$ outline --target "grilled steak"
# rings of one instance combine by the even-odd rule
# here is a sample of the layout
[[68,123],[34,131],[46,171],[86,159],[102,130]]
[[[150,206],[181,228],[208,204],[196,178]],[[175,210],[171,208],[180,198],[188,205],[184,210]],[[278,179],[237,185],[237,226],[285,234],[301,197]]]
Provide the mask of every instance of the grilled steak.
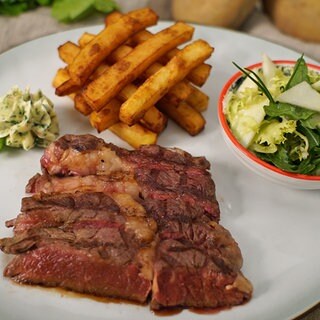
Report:
[[239,271],[242,265],[242,260],[240,250],[228,231],[218,224],[212,221],[207,223],[200,221],[189,223],[180,222],[176,220],[162,226],[160,231],[156,251],[151,306],[154,310],[165,307],[186,306],[198,307],[202,308],[241,304],[245,300],[250,298],[252,287]]
[[[145,215],[145,211],[141,205],[135,204],[137,215],[127,214],[131,211],[133,199],[127,196],[116,195],[115,199],[121,198],[119,202],[121,206],[113,199],[104,193],[87,193],[36,195],[30,198],[23,199],[21,212],[14,222],[15,237],[0,240],[0,247],[4,252],[18,255],[9,263],[3,274],[19,282],[42,284],[49,286],[59,286],[79,292],[84,292],[98,295],[119,297],[144,302],[150,292],[152,276],[151,263],[144,258],[148,251],[152,250],[154,235],[156,228],[154,221]],[[126,209],[126,203],[131,206]]]
[[210,163],[203,157],[193,157],[189,154],[179,149],[167,149],[156,145],[148,146],[143,146],[138,150],[129,151],[118,147],[110,143],[106,143],[102,140],[92,135],[65,135],[50,145],[45,151],[41,161],[42,169],[52,175],[60,175],[62,176],[75,175],[85,176],[94,174],[99,175],[107,175],[112,172],[121,171],[130,171],[134,167],[142,165],[152,167],[150,166],[162,167],[162,169],[175,167],[180,168],[193,167],[205,170],[210,168]]
[[151,295],[151,309],[159,309],[169,307],[211,307],[238,305],[251,298],[252,291],[251,283],[241,274],[242,258],[239,247],[228,231],[219,224],[220,215],[219,206],[215,196],[215,186],[209,171],[210,165],[204,157],[194,157],[179,149],[168,149],[154,145],[130,151],[105,142],[91,135],[78,136],[66,135],[50,145],[45,151],[41,160],[42,174],[36,174],[29,182],[25,190],[33,195],[23,199],[21,213],[14,219],[7,222],[7,227],[14,227],[14,237],[0,240],[1,251],[17,255],[4,270],[4,275],[22,282],[64,287],[75,291],[123,298],[143,302]]

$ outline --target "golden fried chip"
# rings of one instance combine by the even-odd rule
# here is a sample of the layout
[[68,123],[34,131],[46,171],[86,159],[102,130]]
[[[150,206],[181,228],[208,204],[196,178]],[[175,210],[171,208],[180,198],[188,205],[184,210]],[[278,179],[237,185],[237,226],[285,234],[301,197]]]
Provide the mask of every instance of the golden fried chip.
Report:
[[173,58],[170,61],[167,65],[163,67],[156,73],[145,81],[133,95],[125,102],[123,104],[120,109],[120,120],[125,123],[131,125],[137,122],[151,106],[155,104],[161,98],[176,84],[180,81],[195,67],[207,59],[212,54],[213,50],[208,43],[202,40],[198,40],[184,48]]
[[158,59],[162,55],[174,47],[190,39],[192,36],[194,28],[183,23],[177,23],[174,25],[161,31],[145,42],[136,47],[125,57],[110,67],[110,69],[98,78],[87,85],[83,92],[85,98],[87,102],[94,110],[98,111],[110,100],[116,96],[123,87],[138,77],[141,73]]
[[90,41],[87,45],[83,47],[70,66],[69,71],[72,81],[76,84],[83,85],[92,73],[103,60],[115,49],[135,33],[143,29],[156,23],[158,19],[157,15],[150,8],[145,8],[132,11],[122,17],[115,23],[107,28],[105,28]]

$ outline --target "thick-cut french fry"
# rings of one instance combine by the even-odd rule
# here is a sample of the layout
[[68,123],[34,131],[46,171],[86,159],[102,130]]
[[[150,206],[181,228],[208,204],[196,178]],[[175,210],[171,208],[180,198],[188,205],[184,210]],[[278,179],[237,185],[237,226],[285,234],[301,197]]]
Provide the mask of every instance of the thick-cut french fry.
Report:
[[[196,85],[201,87],[206,81],[210,74],[211,70],[211,66],[207,64],[204,63],[192,69],[186,77],[187,79]],[[159,61],[164,64],[165,64],[177,54],[180,50],[176,48],[172,50],[168,53],[169,54],[163,56]]]
[[109,25],[113,24],[119,20],[123,15],[124,14],[118,11],[114,11],[112,12],[106,16],[104,22],[106,27],[111,26]]
[[52,84],[54,88],[56,88],[69,79],[70,79],[70,77],[68,71],[64,68],[59,68],[56,73],[53,79]]
[[[55,91],[56,95],[61,96],[63,96],[71,94],[76,92],[80,90],[81,87],[73,82],[71,78],[67,80],[59,86],[57,87]],[[69,74],[70,76],[70,73]]]
[[[162,113],[155,107],[153,105],[150,109],[141,120],[141,123],[147,128],[157,133],[162,132],[166,126],[167,122],[167,117]],[[110,112],[107,104],[100,112],[96,112],[90,117],[90,121],[93,126],[100,132],[106,129],[119,120],[117,115],[116,119],[112,113],[112,120],[109,120],[111,112]],[[93,111],[83,98],[82,94],[76,94],[75,103],[75,109],[84,115],[88,115]],[[61,46],[60,52],[63,57],[66,52],[67,54],[67,58],[71,58],[74,54],[80,50],[78,46],[71,42],[68,42]],[[131,84],[127,84],[119,93],[118,98],[122,101],[126,101],[137,89],[136,85]],[[110,67],[102,62],[95,71],[90,78],[94,79],[100,75]],[[66,70],[66,75],[63,82],[70,79],[69,75]],[[61,81],[59,85],[62,83]],[[118,110],[119,113],[119,107]]]
[[[154,12],[149,9],[140,9],[125,15],[115,12],[107,16],[106,21],[107,27],[97,35],[85,32],[78,40],[78,45],[69,41],[58,48],[59,58],[68,65],[63,69],[58,70],[53,80],[53,84],[58,95],[67,95],[73,97],[75,109],[88,117],[92,126],[99,132],[108,129],[135,148],[145,144],[152,144],[157,142],[157,136],[166,128],[168,116],[183,128],[191,135],[199,133],[204,127],[205,121],[200,112],[206,110],[208,103],[208,96],[198,88],[193,86],[189,81],[200,87],[205,82],[210,72],[210,66],[205,64],[204,60],[210,56],[213,50],[205,41],[197,41],[181,50],[175,47],[188,40],[192,37],[194,28],[186,24],[179,22],[155,35],[146,30],[141,25],[151,23],[152,18],[156,22],[157,18]],[[104,37],[110,33],[110,38]]]
[[186,78],[191,82],[196,85],[200,87],[204,85],[208,78],[210,74],[212,66],[204,63],[200,65],[192,70],[191,71],[187,76]]
[[[182,81],[178,83],[169,90],[168,95],[172,96],[172,98],[174,98],[178,101],[184,100],[191,94],[192,90],[192,88],[188,82],[184,80],[182,80]],[[144,80],[146,80],[147,79],[160,70],[160,69],[164,66],[158,63],[154,63],[154,64],[144,71],[140,77],[138,77]]]
[[[115,123],[119,121],[118,115],[121,103],[114,99],[99,112],[93,112],[89,105],[84,101],[82,94],[77,93],[74,100],[75,104],[75,109],[84,115],[90,115],[90,122],[93,127],[97,129],[98,132],[105,130]],[[151,107],[141,120],[141,123],[148,129],[158,133],[163,131],[167,124],[167,117],[155,107]],[[129,84],[121,90],[118,96],[122,101],[127,100],[138,88],[132,84]],[[71,42],[67,42],[65,45],[71,50],[65,50],[63,45],[59,47],[63,48],[61,51],[63,57],[66,52],[68,58],[72,57],[73,53],[78,51],[79,47]],[[109,67],[106,65],[101,63],[92,76],[93,78],[98,76],[104,72]],[[64,69],[60,69],[66,73],[62,81],[57,86],[70,78],[68,72]]]
[[86,102],[83,97],[81,93],[76,93],[74,99],[74,105],[75,109],[81,113],[82,114],[86,116],[88,116],[92,111],[92,110],[88,104]]
[[88,44],[89,42],[95,38],[95,35],[87,32],[84,32],[80,37],[78,40],[78,46],[79,44],[80,48],[82,48]]
[[[178,101],[185,100],[193,90],[191,86],[185,81],[181,81],[168,92],[170,96]],[[72,61],[80,49],[77,45],[69,41],[59,47],[60,58],[64,61],[68,63],[67,60]],[[111,53],[109,61],[112,63],[114,63],[118,61],[124,57],[133,50],[131,47],[124,45],[116,49],[114,53]],[[155,63],[145,70],[141,76],[142,79],[146,79],[159,70],[163,66],[157,63]],[[103,63],[97,67],[97,68],[90,78],[94,79],[101,75],[109,66]],[[125,101],[129,96],[121,100]],[[121,97],[121,92],[119,94]]]
[[97,78],[101,75],[108,69],[109,69],[110,66],[105,63],[101,63],[90,77],[90,80],[93,80]]
[[164,97],[157,104],[161,111],[162,111],[166,114],[180,126],[188,132],[192,136],[196,135],[204,129],[206,123],[204,117],[199,112],[192,108],[189,104],[184,101],[182,101],[177,104],[172,103]]
[[67,41],[67,42],[63,44],[58,47],[58,53],[61,60],[67,64],[71,64],[77,55],[80,51],[80,48],[74,43],[70,41]]
[[[198,86],[202,86],[206,81],[210,74],[211,66],[207,64],[202,64],[190,71],[186,78],[193,83]],[[152,33],[146,30],[142,30],[129,39],[133,44],[139,44],[151,38],[153,35]],[[109,26],[115,23],[124,15],[119,12],[115,11],[105,17],[105,26]],[[160,62],[165,64],[174,56],[179,52],[180,49],[174,48],[162,57],[161,56]]]
[[[166,126],[167,122],[167,117],[154,106],[150,106],[152,107],[146,113],[143,118],[140,119],[140,121],[146,128],[155,132],[158,133],[162,132]],[[128,84],[120,91],[117,97],[119,100],[123,102],[127,100],[136,92],[138,88],[134,85],[132,84]]]
[[197,88],[196,87],[192,87],[192,91],[190,95],[187,97],[186,102],[196,110],[200,112],[207,110],[209,102],[209,96]]
[[120,60],[124,58],[130,53],[133,51],[133,48],[127,45],[122,45],[114,51],[108,56],[107,61],[113,64],[118,62]]
[[140,123],[145,127],[150,130],[158,134],[159,134],[166,128],[168,120],[167,116],[165,115],[159,110],[155,107],[152,107],[145,113],[143,118],[140,119]]
[[187,81],[183,80],[171,87],[169,90],[166,95],[170,97],[171,99],[175,99],[177,102],[182,101],[188,98],[188,97],[192,92],[192,88]]
[[109,130],[118,136],[129,144],[134,148],[138,148],[143,145],[154,144],[157,142],[157,134],[147,129],[141,125],[140,124],[136,124],[132,126],[129,126],[121,122],[118,122],[110,127]]
[[72,81],[77,84],[80,85],[84,84],[91,74],[96,68],[110,53],[112,51],[120,45],[135,33],[143,29],[156,23],[158,18],[156,14],[150,8],[145,8],[132,11],[122,17],[115,23],[109,27],[104,29],[98,34],[84,47],[81,50],[70,66],[69,71]]
[[[54,88],[56,88],[58,87],[70,78],[68,71],[64,68],[59,68],[56,73],[56,74],[53,79],[52,84]],[[68,95],[73,101],[76,93],[72,93]]]
[[[170,96],[178,101],[180,101],[184,100],[191,94],[193,89],[187,81],[182,80],[182,81],[173,87],[168,93]],[[123,45],[117,49],[112,53],[110,55],[107,60],[111,63],[115,63],[119,61],[129,54],[129,53],[134,49],[129,46],[125,45]],[[145,70],[143,72],[139,77],[139,79],[145,80],[146,79],[161,69],[162,65],[156,62],[150,66]],[[121,95],[121,91],[119,94]],[[122,99],[125,100],[127,99]]]
[[[184,23],[177,23],[174,25],[161,31],[145,42],[136,47],[125,57],[110,67],[110,69],[98,78],[87,85],[83,92],[85,98],[87,102],[95,111],[99,111],[107,102],[117,95],[122,88],[127,84],[131,82],[138,77],[141,73],[158,59],[162,55],[176,46],[190,39],[192,36],[194,28]],[[108,29],[115,25],[112,25],[107,28]]]
[[91,113],[89,118],[91,125],[95,128],[96,128],[99,133],[107,129],[119,121],[119,110],[121,105],[120,101],[116,99],[112,99],[103,109],[98,112],[95,112],[95,111]]
[[145,112],[169,91],[171,87],[172,87],[184,78],[193,68],[202,63],[210,56],[213,50],[208,43],[202,40],[198,40],[184,48],[173,58],[170,61],[167,65],[163,67],[156,73],[145,81],[133,95],[125,102],[123,104],[120,109],[120,120],[125,123],[131,125],[135,123],[143,116]]

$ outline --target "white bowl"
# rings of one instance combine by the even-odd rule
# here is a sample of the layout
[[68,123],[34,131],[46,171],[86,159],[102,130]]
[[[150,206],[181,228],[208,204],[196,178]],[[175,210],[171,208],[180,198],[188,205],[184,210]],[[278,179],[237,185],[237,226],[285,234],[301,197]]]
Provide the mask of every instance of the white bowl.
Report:
[[[262,160],[243,146],[240,143],[233,134],[227,121],[224,111],[224,104],[226,95],[231,91],[237,81],[243,76],[242,72],[237,72],[225,84],[220,94],[218,102],[218,116],[224,139],[229,147],[241,162],[248,168],[259,175],[279,184],[281,184],[291,188],[300,189],[320,189],[320,176],[314,176],[287,172],[276,167]],[[291,66],[295,65],[295,61],[279,60],[273,62],[278,65]],[[308,68],[320,72],[320,67],[312,64],[308,64]],[[247,67],[250,69],[257,69],[261,67],[261,62]]]

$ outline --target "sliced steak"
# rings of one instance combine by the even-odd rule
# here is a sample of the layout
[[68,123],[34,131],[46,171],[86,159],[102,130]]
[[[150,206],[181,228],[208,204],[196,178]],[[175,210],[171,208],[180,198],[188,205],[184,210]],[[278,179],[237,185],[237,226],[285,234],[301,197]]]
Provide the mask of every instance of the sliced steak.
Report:
[[219,224],[220,212],[215,193],[215,185],[209,172],[210,164],[204,157],[193,157],[188,153],[177,148],[169,149],[155,145],[142,147],[137,150],[126,150],[90,135],[65,135],[49,146],[41,159],[42,173],[30,179],[25,191],[34,194],[22,200],[21,214],[5,223],[9,227],[13,227],[14,234],[12,238],[0,239],[0,250],[16,256],[5,269],[4,275],[21,282],[64,287],[75,291],[122,298],[143,302],[151,295],[151,309],[172,307],[190,307],[211,308],[241,304],[252,296],[252,285],[241,273],[242,259],[239,247],[228,231]]
[[[115,194],[114,199],[103,193],[76,193],[70,194],[40,194],[23,199],[21,212],[14,222],[15,237],[11,238],[0,239],[0,250],[10,254],[19,254],[9,263],[3,275],[14,278],[16,281],[51,286],[59,286],[76,291],[124,298],[144,302],[147,298],[151,288],[152,270],[154,246],[153,242],[156,226],[152,218],[147,217],[143,207],[127,195]],[[136,214],[128,209],[129,203],[131,208],[136,208]]]

